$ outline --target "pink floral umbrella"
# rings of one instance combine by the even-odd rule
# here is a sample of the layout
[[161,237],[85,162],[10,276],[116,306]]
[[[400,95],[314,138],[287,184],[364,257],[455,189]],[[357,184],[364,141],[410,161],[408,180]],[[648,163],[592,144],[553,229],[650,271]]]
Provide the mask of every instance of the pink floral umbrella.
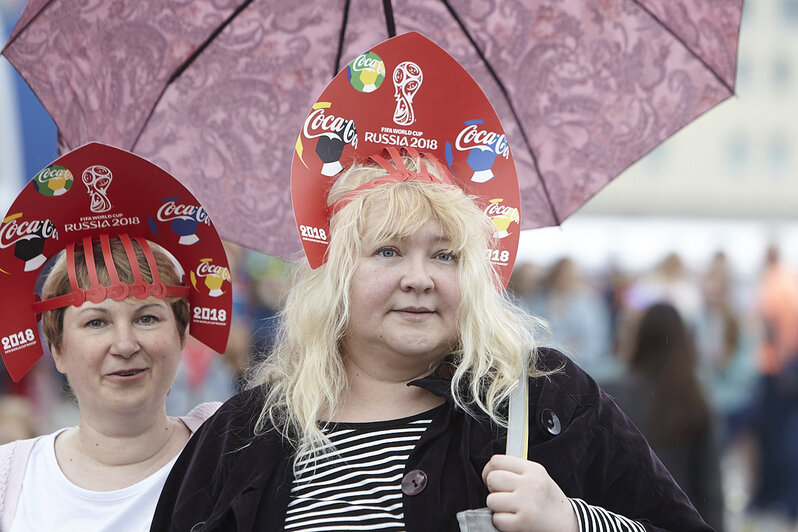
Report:
[[26,80],[57,123],[61,153],[93,140],[111,144],[147,157],[182,181],[207,207],[223,239],[287,258],[298,258],[302,253],[291,210],[289,179],[293,149],[306,112],[335,73],[360,54],[393,34],[417,31],[432,39],[460,62],[488,95],[505,127],[518,170],[524,229],[559,224],[626,168],[692,120],[733,95],[742,0],[496,0],[492,2],[437,0],[329,0],[322,1],[234,0],[116,2],[108,0],[30,0],[3,52]]

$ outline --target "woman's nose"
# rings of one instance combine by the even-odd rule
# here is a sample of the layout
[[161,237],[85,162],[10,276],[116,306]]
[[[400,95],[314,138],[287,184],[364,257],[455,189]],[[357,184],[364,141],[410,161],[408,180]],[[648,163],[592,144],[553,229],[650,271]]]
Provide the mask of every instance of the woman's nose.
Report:
[[414,257],[410,256],[404,262],[403,267],[405,268],[400,282],[401,289],[406,291],[413,290],[424,292],[434,289],[434,281],[431,275],[428,262],[426,257]]
[[135,333],[130,326],[123,325],[115,327],[112,349],[112,354],[128,358],[132,356],[139,351],[140,347]]

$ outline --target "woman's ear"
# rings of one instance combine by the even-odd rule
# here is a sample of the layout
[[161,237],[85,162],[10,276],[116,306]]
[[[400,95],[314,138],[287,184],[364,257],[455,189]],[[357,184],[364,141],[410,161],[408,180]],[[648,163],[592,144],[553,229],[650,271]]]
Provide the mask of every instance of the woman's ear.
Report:
[[57,371],[62,374],[67,375],[63,367],[63,359],[59,348],[53,345],[50,345],[49,348],[56,366]]

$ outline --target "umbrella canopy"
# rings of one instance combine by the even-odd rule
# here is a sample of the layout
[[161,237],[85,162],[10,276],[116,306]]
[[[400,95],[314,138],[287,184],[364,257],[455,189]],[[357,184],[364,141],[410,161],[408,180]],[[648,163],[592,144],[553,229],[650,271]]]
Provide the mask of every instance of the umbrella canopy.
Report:
[[289,178],[293,149],[308,108],[340,68],[372,46],[397,33],[415,30],[429,37],[461,63],[487,94],[505,128],[518,171],[523,229],[559,224],[617,175],[679,129],[733,94],[742,0],[498,0],[494,2],[453,2],[449,0],[338,0],[310,1],[244,0],[177,2],[170,0],[126,2],[67,0],[30,0],[3,52],[33,89],[58,126],[61,153],[91,141],[102,141],[140,154],[179,178],[207,207],[223,239],[293,260],[302,254],[291,210]]

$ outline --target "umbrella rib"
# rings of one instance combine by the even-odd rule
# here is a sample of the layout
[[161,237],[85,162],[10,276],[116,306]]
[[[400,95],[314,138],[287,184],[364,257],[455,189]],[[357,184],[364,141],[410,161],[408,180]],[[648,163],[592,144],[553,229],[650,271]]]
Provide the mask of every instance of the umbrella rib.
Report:
[[234,10],[227,19],[212,32],[201,45],[196,48],[192,53],[172,74],[155,101],[147,117],[143,122],[143,125],[130,147],[132,152],[144,131],[145,127],[158,105],[168,87],[197,59],[217,36],[247,7],[252,3],[252,0],[246,0]]
[[561,220],[557,213],[545,181],[539,167],[538,162],[522,122],[516,110],[505,86],[464,24],[451,5],[448,0],[441,0],[446,7],[474,48],[493,79],[494,79],[503,95],[518,126],[532,161],[535,170],[539,178],[548,205],[556,225],[561,225]]
[[637,0],[633,0],[636,5],[653,19],[678,42],[693,56],[705,66],[708,71],[712,73],[715,78],[732,94],[734,94],[734,88],[727,83],[704,59],[702,56],[697,53],[678,35],[664,22],[644,5]]
[[[333,73],[333,77],[340,71],[340,63],[343,50],[345,35],[348,23],[348,18],[351,0],[346,0],[344,6],[340,33],[335,63],[335,69]],[[391,0],[383,0],[383,6],[386,22],[386,29],[389,38],[396,37],[396,30],[392,4]]]
[[345,35],[348,23],[348,18],[351,0],[345,0],[345,5],[343,11],[341,26],[334,68],[332,75],[332,78],[336,76],[340,69],[340,62],[343,50]]
[[383,0],[383,5],[386,22],[386,28],[389,38],[392,38],[396,36],[396,30],[394,17],[392,4],[392,0]]

